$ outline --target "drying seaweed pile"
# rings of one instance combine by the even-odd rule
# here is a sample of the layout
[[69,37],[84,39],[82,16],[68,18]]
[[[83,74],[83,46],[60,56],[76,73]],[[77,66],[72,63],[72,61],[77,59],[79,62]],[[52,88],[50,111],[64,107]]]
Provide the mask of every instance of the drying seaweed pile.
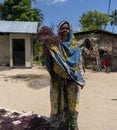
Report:
[[23,112],[12,111],[8,109],[2,108],[0,108],[0,130],[49,130],[49,119],[46,117],[40,116],[36,114],[27,113]]

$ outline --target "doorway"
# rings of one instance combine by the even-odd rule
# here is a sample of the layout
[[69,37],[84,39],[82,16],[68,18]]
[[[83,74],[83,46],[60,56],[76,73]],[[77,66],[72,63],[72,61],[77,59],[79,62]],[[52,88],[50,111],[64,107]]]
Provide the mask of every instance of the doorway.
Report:
[[12,47],[13,61],[13,66],[25,66],[25,39],[12,39]]

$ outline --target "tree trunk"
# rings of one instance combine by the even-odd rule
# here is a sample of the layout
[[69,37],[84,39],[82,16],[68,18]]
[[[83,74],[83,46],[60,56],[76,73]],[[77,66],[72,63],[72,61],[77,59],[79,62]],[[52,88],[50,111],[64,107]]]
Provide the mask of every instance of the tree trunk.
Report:
[[109,0],[108,9],[108,16],[110,12],[110,10],[111,0]]

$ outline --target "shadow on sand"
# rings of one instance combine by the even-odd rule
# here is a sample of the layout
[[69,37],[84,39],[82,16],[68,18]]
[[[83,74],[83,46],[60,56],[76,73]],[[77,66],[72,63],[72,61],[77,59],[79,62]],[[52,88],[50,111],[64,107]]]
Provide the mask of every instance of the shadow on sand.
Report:
[[33,74],[18,74],[14,76],[12,76],[8,77],[16,80],[22,80],[26,82],[27,82],[27,86],[34,89],[39,89],[45,87],[47,87],[49,84],[49,75],[45,75],[43,74],[39,75]]

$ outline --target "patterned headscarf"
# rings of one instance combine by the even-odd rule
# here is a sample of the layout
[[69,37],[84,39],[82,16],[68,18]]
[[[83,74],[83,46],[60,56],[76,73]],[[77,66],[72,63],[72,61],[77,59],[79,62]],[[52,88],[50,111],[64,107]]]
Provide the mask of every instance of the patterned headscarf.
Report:
[[70,29],[70,32],[72,32],[72,28],[69,22],[65,21],[63,21],[59,23],[58,28],[58,32],[59,32],[61,27],[65,24],[69,24],[68,25]]

